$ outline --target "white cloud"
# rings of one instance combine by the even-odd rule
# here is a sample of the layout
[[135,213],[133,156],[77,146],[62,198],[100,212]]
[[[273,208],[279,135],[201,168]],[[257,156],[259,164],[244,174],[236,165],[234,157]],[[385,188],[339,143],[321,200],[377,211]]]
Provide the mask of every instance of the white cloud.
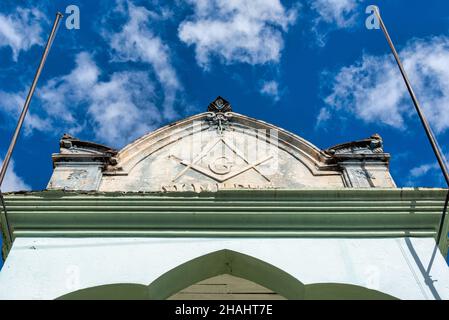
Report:
[[415,167],[410,170],[410,177],[413,178],[419,178],[427,174],[431,171],[437,170],[440,168],[439,167],[438,163],[434,163],[432,164],[425,164]]
[[76,115],[80,108],[86,103],[90,101],[93,88],[97,85],[99,76],[101,72],[88,52],[82,52],[76,56],[76,61],[75,68],[69,74],[51,79],[38,91],[38,96],[41,101],[48,118],[54,119],[58,127],[62,127],[73,134],[76,134],[81,131],[84,125]]
[[42,12],[35,8],[31,9],[26,9],[18,7],[17,8],[14,13],[7,15],[0,13],[0,47],[7,46],[11,48],[14,61],[17,61],[20,52],[28,50],[34,45],[39,45],[43,44],[41,22],[46,20]]
[[[156,97],[153,84],[144,71],[126,71],[113,73],[107,81],[100,81],[101,72],[89,53],[83,52],[76,57],[76,66],[69,74],[51,79],[40,91],[39,97],[45,110],[55,126],[75,134],[91,125],[97,139],[115,146],[120,146],[161,125],[162,117],[155,104]],[[52,130],[51,125],[47,130]]]
[[[28,93],[24,91],[15,93],[6,92],[0,90],[0,110],[10,119],[9,123],[11,128],[14,128],[18,119],[24,104],[25,98]],[[50,123],[48,120],[41,117],[32,110],[29,110],[26,116],[24,124],[25,134],[28,134],[32,132],[32,130],[45,130]]]
[[[434,182],[433,187],[436,184],[445,186],[445,184],[441,169],[438,162],[434,161],[436,162],[422,164],[411,169],[407,178],[405,185],[410,186],[422,186],[426,178],[430,178]],[[444,155],[443,153],[443,159],[448,167],[449,163],[447,160],[448,154]]]
[[[9,164],[7,172],[0,191],[5,192],[18,191],[31,190],[30,186],[25,183],[23,179],[18,176],[14,169],[14,162],[12,159]],[[0,158],[0,168],[3,163],[3,159]]]
[[317,12],[319,16],[317,18],[315,22],[317,23],[324,22],[330,24],[335,24],[339,28],[345,28],[349,27],[353,25],[358,13],[357,10],[361,0],[314,0],[310,2],[311,8]]
[[316,42],[319,46],[323,46],[326,44],[328,33],[336,29],[347,29],[355,26],[360,11],[362,10],[360,4],[363,0],[309,0],[310,7],[315,14],[311,30],[314,36]]
[[128,13],[129,19],[119,33],[106,33],[106,38],[110,39],[110,45],[114,53],[114,59],[117,61],[130,61],[147,63],[151,65],[157,78],[164,90],[164,103],[163,114],[164,118],[171,120],[178,117],[174,107],[177,94],[181,88],[176,71],[172,65],[170,59],[170,51],[168,46],[163,42],[161,38],[154,34],[153,30],[148,25],[150,21],[155,19],[164,18],[167,14],[163,12],[161,17],[143,7],[138,7],[127,1],[127,10],[122,6],[122,14]]
[[153,102],[155,96],[154,91],[153,84],[149,81],[148,76],[145,72],[117,72],[112,75],[109,81],[105,82],[99,82],[93,87],[90,97],[88,112],[94,123],[95,133],[98,139],[105,141],[114,145],[122,145],[156,128],[160,125],[162,120],[161,114]]
[[322,124],[329,120],[331,118],[331,114],[329,110],[326,108],[321,108],[319,113],[317,117],[316,127],[318,127]]
[[260,90],[260,91],[262,94],[270,97],[276,102],[280,100],[280,96],[279,87],[278,83],[275,81],[268,81],[264,82]]
[[229,64],[241,62],[253,65],[279,61],[284,44],[283,33],[288,31],[289,26],[295,23],[297,16],[297,8],[286,9],[279,0],[214,0],[208,1],[204,0],[188,1],[193,6],[194,12],[193,16],[181,23],[178,32],[179,38],[188,45],[194,45],[198,64],[205,69],[209,68],[210,58],[214,56],[220,58],[225,64]]
[[[119,5],[114,12],[128,19],[116,34],[103,29],[102,33],[111,46],[114,62],[132,62],[147,63],[152,70],[146,71],[136,71],[130,70],[128,63],[126,71],[118,71],[104,76],[89,52],[81,52],[76,56],[75,67],[67,74],[55,77],[40,86],[34,99],[35,108],[31,109],[26,119],[27,131],[35,130],[58,133],[67,132],[78,136],[82,131],[94,132],[97,140],[119,147],[133,139],[158,127],[166,120],[173,120],[177,115],[174,107],[182,89],[175,70],[171,64],[169,48],[160,38],[154,34],[150,26],[155,20],[162,21],[170,18],[171,12],[163,8],[159,14],[140,7],[136,7],[129,1],[118,1]],[[0,92],[0,110],[9,117],[16,119],[27,92]],[[161,112],[157,106],[161,106]]]
[[[361,60],[352,65],[342,68],[335,76],[333,80],[332,93],[324,99],[328,109],[354,114],[358,118],[368,123],[382,123],[397,128],[405,129],[407,121],[416,116],[413,106],[398,69],[391,55],[375,56],[365,54]],[[449,128],[449,59],[449,37],[435,37],[425,40],[415,40],[409,43],[399,52],[424,111],[436,132],[440,134]]]
[[[76,64],[72,71],[65,75],[53,78],[46,82],[37,93],[34,105],[39,114],[31,112],[26,116],[25,127],[26,131],[38,130],[43,132],[80,134],[83,130],[94,132],[97,140],[119,147],[144,134],[160,126],[163,120],[161,113],[156,106],[158,99],[155,93],[153,82],[149,79],[148,74],[142,71],[129,71],[115,72],[106,80],[100,80],[101,72],[89,53],[82,52],[76,56]],[[22,106],[25,92],[11,93],[0,91],[0,110],[15,123]]]

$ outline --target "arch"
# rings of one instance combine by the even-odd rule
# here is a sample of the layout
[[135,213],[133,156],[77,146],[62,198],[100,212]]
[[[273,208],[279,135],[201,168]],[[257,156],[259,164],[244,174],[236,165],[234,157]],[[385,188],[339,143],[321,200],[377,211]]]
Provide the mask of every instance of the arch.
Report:
[[306,291],[305,300],[399,300],[392,296],[382,292],[360,286],[348,284],[334,283],[319,283],[313,284],[306,285]]
[[[117,154],[117,164],[111,168],[113,173],[117,173],[115,170],[120,167],[120,174],[125,174],[129,172],[140,162],[155,152],[191,135],[208,129],[208,126],[195,126],[200,121],[206,121],[208,113],[204,112],[187,118],[162,127],[139,138],[122,148]],[[333,164],[332,158],[310,142],[294,134],[266,122],[259,120],[233,112],[229,112],[232,114],[232,122],[237,128],[246,129],[254,129],[275,130],[277,133],[277,139],[279,148],[286,151],[302,163],[315,175],[335,173],[329,166]]]
[[166,272],[147,286],[139,284],[126,283],[105,285],[82,289],[57,298],[66,300],[87,299],[124,299],[141,300],[145,299],[158,300],[163,300],[194,284],[219,275],[227,274],[254,282],[290,300],[389,300],[397,298],[382,292],[351,284],[331,283],[319,283],[306,285],[291,275],[275,266],[254,257],[227,249],[223,249],[190,260]]
[[56,300],[148,300],[148,287],[144,285],[128,283],[119,283],[113,284],[103,285],[81,289],[73,292],[69,293],[57,298]]
[[225,249],[207,254],[187,262],[169,271],[151,283],[149,287],[149,296],[153,299],[165,299],[185,288],[200,281],[222,274],[228,274],[249,280],[272,290],[288,299],[303,299],[305,292],[305,286],[298,280],[284,271],[270,264],[256,258],[230,250]]

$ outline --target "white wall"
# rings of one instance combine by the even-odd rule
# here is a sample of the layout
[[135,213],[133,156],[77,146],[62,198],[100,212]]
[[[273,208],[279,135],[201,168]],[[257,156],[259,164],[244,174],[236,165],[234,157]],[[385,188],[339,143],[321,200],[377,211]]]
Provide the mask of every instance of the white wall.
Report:
[[125,238],[17,238],[0,274],[0,299],[52,299],[79,289],[108,284],[121,283],[133,283],[147,285],[169,270],[192,259],[218,250],[227,249],[246,254],[272,264],[295,277],[304,284],[319,283],[342,283],[358,285],[378,290],[401,299],[449,299],[449,268],[438,250],[431,262],[435,246],[434,240],[429,238],[367,239],[259,239]]

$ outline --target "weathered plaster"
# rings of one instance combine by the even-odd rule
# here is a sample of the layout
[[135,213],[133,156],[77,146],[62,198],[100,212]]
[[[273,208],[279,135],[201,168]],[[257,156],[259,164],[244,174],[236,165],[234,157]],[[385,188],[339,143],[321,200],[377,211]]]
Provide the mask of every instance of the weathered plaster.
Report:
[[15,242],[12,250],[0,275],[0,299],[54,299],[66,294],[80,289],[103,285],[124,283],[148,285],[172,269],[195,258],[224,249],[230,250],[253,257],[272,265],[295,278],[303,284],[335,283],[356,285],[377,290],[400,299],[449,299],[449,271],[445,262],[441,255],[433,256],[435,245],[433,239],[396,238],[388,239],[247,239],[185,238],[171,239],[143,238],[96,238],[78,239],[18,238]]
[[389,154],[383,152],[381,139],[377,134],[367,139],[339,145],[325,150],[321,150],[307,141],[276,126],[229,111],[223,112],[215,110],[193,116],[159,129],[136,140],[118,152],[107,147],[77,140],[70,136],[64,136],[61,142],[61,153],[53,156],[55,169],[47,189],[115,191],[212,191],[231,188],[264,189],[271,188],[294,189],[315,187],[326,188],[346,187],[363,188],[394,188],[395,185],[388,168]]
[[[436,236],[446,193],[444,189],[390,189],[368,188],[342,188],[338,189],[254,190],[239,189],[221,190],[215,192],[129,193],[46,191],[21,194],[6,194],[5,199],[9,214],[10,230],[13,237],[148,237],[310,237],[344,237],[373,238],[411,236],[432,238]],[[448,239],[443,236],[439,245],[443,254],[447,254]],[[447,235],[448,226],[447,222],[444,229]]]
[[[153,290],[157,279],[175,268],[216,252],[233,252],[256,259],[269,271],[268,264],[283,272],[266,276],[275,282],[276,276],[291,277],[300,285],[282,292],[293,297],[310,287],[316,295],[323,288],[338,290],[340,284],[371,288],[401,299],[449,299],[449,271],[442,255],[447,255],[448,237],[443,237],[436,248],[435,241],[446,191],[438,189],[397,189],[389,171],[389,154],[384,152],[382,139],[378,135],[322,150],[293,134],[267,123],[232,112],[230,104],[220,98],[209,105],[208,111],[161,128],[138,139],[119,151],[66,135],[62,138],[60,153],[53,155],[54,171],[46,191],[4,195],[10,224],[7,229],[2,216],[2,228],[13,236],[5,242],[5,249],[11,248],[0,276],[0,299],[54,299],[79,289],[118,284],[131,288],[135,285]],[[176,277],[165,283],[164,293],[175,294]],[[208,269],[204,266],[191,274],[198,280],[209,275],[200,271]],[[449,224],[447,219],[444,228],[446,236]],[[252,273],[246,270],[246,275],[251,279]]]

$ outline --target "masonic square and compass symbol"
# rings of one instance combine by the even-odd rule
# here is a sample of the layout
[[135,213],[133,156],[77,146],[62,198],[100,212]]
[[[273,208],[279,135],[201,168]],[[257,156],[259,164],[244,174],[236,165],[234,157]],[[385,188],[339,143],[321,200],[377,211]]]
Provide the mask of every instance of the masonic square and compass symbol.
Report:
[[[194,170],[202,174],[215,180],[220,183],[237,176],[249,170],[253,169],[270,183],[270,179],[257,169],[257,167],[273,158],[273,156],[269,155],[252,163],[244,155],[234,144],[227,141],[223,135],[222,134],[203,148],[199,155],[194,158],[191,162],[183,160],[173,155],[169,157],[176,159],[181,164],[186,167],[178,173],[172,180],[174,182],[186,173],[190,169]],[[233,161],[224,155],[221,155],[215,158],[209,163],[207,167],[204,167],[198,164],[202,159],[208,156],[215,147],[220,144],[222,144],[229,148],[235,155],[244,161],[244,166],[239,166]],[[238,167],[237,169],[233,170],[233,167]]]

